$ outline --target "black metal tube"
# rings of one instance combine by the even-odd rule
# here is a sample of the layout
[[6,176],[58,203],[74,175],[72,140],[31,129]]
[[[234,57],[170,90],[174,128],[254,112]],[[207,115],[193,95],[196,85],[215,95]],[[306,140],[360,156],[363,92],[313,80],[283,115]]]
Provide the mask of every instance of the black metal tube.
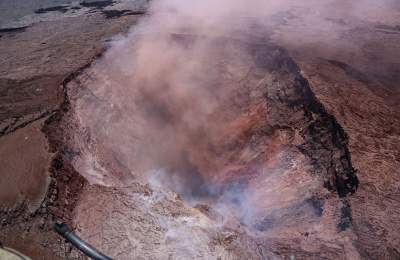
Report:
[[55,226],[54,224],[54,229],[69,242],[89,257],[96,260],[111,260],[113,259],[103,254],[93,247],[84,241],[73,232],[70,229],[66,224],[60,221],[56,221]]

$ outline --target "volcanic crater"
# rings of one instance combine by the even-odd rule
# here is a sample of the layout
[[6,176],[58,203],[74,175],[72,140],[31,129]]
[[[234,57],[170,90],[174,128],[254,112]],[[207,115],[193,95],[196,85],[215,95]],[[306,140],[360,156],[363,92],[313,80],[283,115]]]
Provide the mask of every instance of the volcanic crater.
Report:
[[[169,44],[194,60],[183,67],[168,67],[153,65],[148,75],[139,72],[117,73],[112,68],[118,64],[107,54],[66,84],[68,107],[57,126],[64,131],[63,160],[67,161],[92,184],[82,189],[75,210],[74,224],[82,236],[111,255],[118,255],[123,259],[133,255],[140,256],[152,253],[145,247],[151,239],[159,247],[153,255],[163,254],[164,250],[178,257],[189,257],[194,253],[183,250],[185,239],[193,235],[200,238],[194,242],[197,254],[202,257],[225,256],[231,254],[239,259],[245,255],[255,258],[276,257],[280,254],[307,257],[322,256],[315,248],[327,247],[322,255],[328,258],[341,258],[345,252],[335,249],[343,246],[342,232],[352,224],[351,208],[347,198],[357,191],[358,181],[349,153],[347,135],[335,119],[316,98],[298,67],[286,50],[262,39],[241,39],[181,34],[165,35]],[[205,226],[185,221],[177,226],[180,217],[204,219]],[[176,53],[167,53],[167,63],[179,58]],[[299,248],[293,247],[300,238],[308,237]],[[177,231],[172,242],[163,238]],[[132,236],[138,244],[132,248]],[[215,237],[221,237],[230,243],[222,242]]]

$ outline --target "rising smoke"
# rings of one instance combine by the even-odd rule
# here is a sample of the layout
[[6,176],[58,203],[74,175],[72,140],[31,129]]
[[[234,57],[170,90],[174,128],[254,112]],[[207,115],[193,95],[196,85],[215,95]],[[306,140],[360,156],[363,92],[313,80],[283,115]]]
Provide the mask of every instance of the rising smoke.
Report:
[[[82,131],[77,131],[76,139],[81,155],[74,160],[74,166],[91,182],[109,186],[124,185],[132,181],[139,181],[174,190],[182,195],[187,201],[212,203],[225,212],[235,208],[233,213],[247,223],[260,211],[307,198],[313,189],[320,184],[315,178],[295,175],[305,162],[300,155],[293,157],[289,166],[280,163],[289,157],[288,152],[279,145],[285,137],[275,134],[268,137],[264,131],[266,122],[263,84],[271,79],[264,65],[269,56],[263,45],[272,34],[271,25],[277,22],[276,14],[282,14],[293,8],[299,8],[299,4],[292,1],[199,0],[157,0],[150,3],[148,14],[129,32],[128,36],[116,40],[101,60],[96,63],[82,80],[75,96],[74,109]],[[290,188],[285,181],[289,179],[299,184]],[[300,203],[295,209],[310,211]],[[263,157],[268,158],[268,166],[259,161]],[[272,225],[273,219],[266,224]],[[288,39],[278,35],[282,39]]]
[[[196,190],[194,186],[202,186],[205,182],[198,169],[192,160],[208,160],[211,169],[215,160],[200,153],[214,154],[218,152],[215,146],[232,120],[232,109],[237,112],[243,109],[239,104],[229,107],[228,102],[241,103],[245,93],[235,93],[235,87],[243,85],[248,75],[251,61],[241,45],[229,43],[226,38],[238,38],[238,29],[245,31],[248,21],[240,19],[259,9],[252,5],[255,10],[248,10],[244,1],[214,3],[211,11],[208,1],[153,1],[150,7],[149,15],[142,20],[126,38],[115,43],[93,70],[95,79],[89,88],[93,95],[86,95],[76,102],[82,124],[94,129],[102,142],[116,152],[121,161],[137,177],[154,170],[163,169],[173,175],[180,175],[189,191],[201,194],[203,189]],[[228,25],[237,24],[234,28]],[[192,158],[198,153],[198,158]]]

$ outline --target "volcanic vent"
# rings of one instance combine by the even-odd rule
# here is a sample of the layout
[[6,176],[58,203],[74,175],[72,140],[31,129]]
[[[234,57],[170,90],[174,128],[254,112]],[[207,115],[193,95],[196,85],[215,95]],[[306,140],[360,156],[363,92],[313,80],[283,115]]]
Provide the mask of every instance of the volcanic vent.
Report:
[[346,135],[333,116],[329,115],[315,97],[296,64],[284,50],[259,37],[243,38],[181,33],[155,34],[131,34],[132,40],[125,41],[117,48],[113,48],[101,59],[68,84],[69,99],[73,109],[64,117],[65,127],[70,129],[71,139],[69,143],[74,167],[95,186],[85,188],[75,212],[75,221],[83,237],[111,255],[118,255],[120,259],[129,259],[133,256],[147,256],[161,259],[165,256],[211,258],[275,257],[281,254],[307,257],[320,256],[319,248],[324,247],[323,257],[335,258],[354,250],[351,244],[344,242],[343,233],[351,224],[351,209],[346,201],[346,196],[356,191],[358,183],[347,147]]

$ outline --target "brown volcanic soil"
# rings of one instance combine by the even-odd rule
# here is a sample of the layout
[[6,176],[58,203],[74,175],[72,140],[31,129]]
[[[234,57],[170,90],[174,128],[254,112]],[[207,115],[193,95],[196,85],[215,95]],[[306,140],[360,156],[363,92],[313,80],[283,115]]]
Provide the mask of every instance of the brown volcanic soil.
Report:
[[63,84],[105,50],[105,40],[119,33],[125,32],[137,19],[136,15],[116,16],[112,19],[107,19],[100,10],[73,16],[59,16],[54,20],[38,22],[21,30],[3,30],[0,41],[0,132],[1,162],[0,173],[2,177],[0,181],[0,240],[3,245],[12,247],[35,259],[83,259],[81,254],[63,241],[52,229],[54,218],[61,218],[68,222],[71,217],[71,212],[80,190],[85,182],[63,158],[68,155],[62,144],[64,135],[57,123],[68,105],[64,99]]
[[0,192],[0,199],[2,206],[10,208],[21,203],[26,199],[30,207],[30,211],[33,212],[37,210],[45,196],[50,180],[49,178],[48,167],[51,160],[51,155],[48,151],[48,145],[45,137],[41,130],[44,120],[38,120],[28,126],[3,137],[1,140],[0,157],[0,162],[3,172],[0,185],[2,188]]

